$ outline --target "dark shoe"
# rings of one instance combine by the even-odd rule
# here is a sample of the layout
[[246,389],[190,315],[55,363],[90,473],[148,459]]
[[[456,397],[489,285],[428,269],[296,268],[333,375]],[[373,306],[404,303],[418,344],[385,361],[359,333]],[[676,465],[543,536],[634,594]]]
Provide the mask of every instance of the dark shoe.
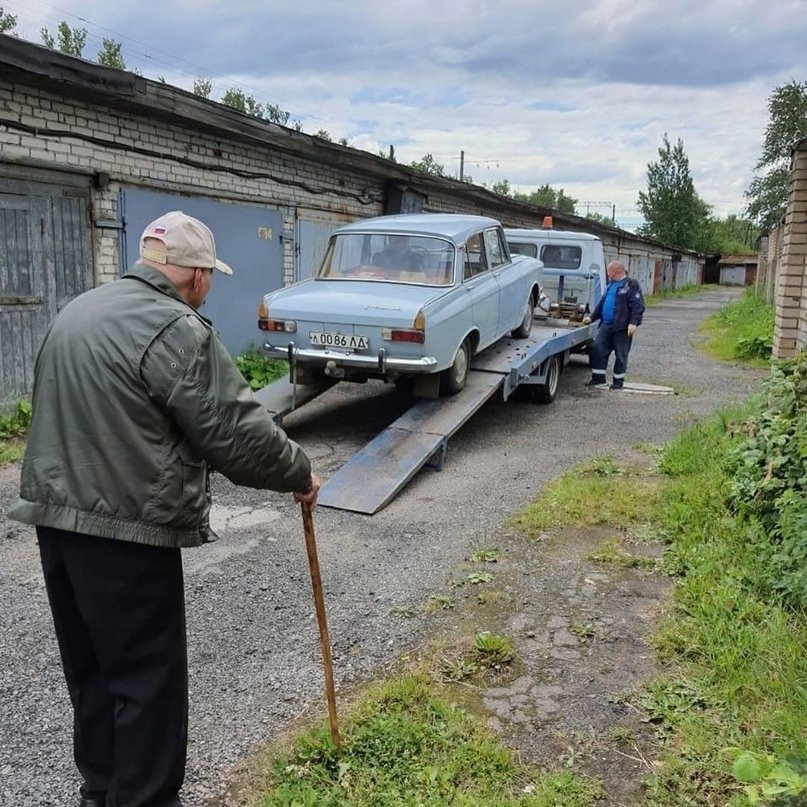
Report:
[[80,803],[80,807],[106,807],[106,798],[105,797],[101,798],[82,798]]
[[604,377],[594,376],[584,385],[587,387],[591,387],[603,385],[606,383]]
[[614,381],[610,386],[611,391],[612,390],[623,390],[624,388],[624,382],[620,381]]

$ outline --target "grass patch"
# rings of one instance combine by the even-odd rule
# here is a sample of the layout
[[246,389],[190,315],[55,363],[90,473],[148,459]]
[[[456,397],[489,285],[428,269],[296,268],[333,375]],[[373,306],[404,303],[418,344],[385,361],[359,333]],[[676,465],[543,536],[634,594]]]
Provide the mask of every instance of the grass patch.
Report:
[[312,730],[299,738],[290,754],[274,759],[263,794],[256,804],[265,807],[446,807],[590,807],[602,795],[598,783],[564,770],[545,774],[518,764],[510,753],[484,727],[480,720],[440,695],[436,686],[424,674],[398,678],[371,689],[342,724],[342,748],[335,749],[324,727]]
[[[782,788],[783,799],[799,792],[807,750],[807,615],[766,584],[771,568],[757,541],[749,539],[749,520],[729,506],[734,479],[732,461],[746,440],[741,413],[735,410],[682,434],[666,449],[660,466],[670,477],[659,516],[662,528],[673,538],[664,562],[682,578],[674,591],[674,606],[653,641],[667,672],[648,688],[643,704],[665,743],[663,765],[648,782],[648,803],[662,807],[685,804],[740,805],[774,803],[761,797],[767,787]],[[789,784],[776,780],[789,767],[793,775]],[[801,803],[782,799],[777,805]]]
[[632,568],[655,569],[659,563],[653,558],[635,555],[626,551],[621,541],[617,540],[603,542],[600,548],[588,555],[588,559],[601,564],[626,568]]
[[483,631],[475,635],[471,653],[476,661],[484,667],[497,669],[513,660],[515,656],[512,641],[507,637],[487,631]]
[[[637,704],[658,735],[660,763],[645,782],[645,807],[787,805],[807,804],[807,484],[807,355],[790,362],[776,363],[763,394],[743,407],[730,408],[682,433],[662,450],[657,469],[663,477],[627,474],[607,458],[599,458],[549,484],[538,501],[519,514],[515,523],[529,536],[559,524],[625,526],[635,522],[664,538],[667,545],[660,567],[677,577],[668,613],[661,619],[652,642],[663,671],[645,686]],[[598,561],[628,566],[659,563],[627,554],[619,542],[608,542],[589,557]],[[574,631],[582,641],[589,638],[585,623]]]
[[0,465],[22,459],[24,455],[26,447],[26,442],[24,438],[12,438],[6,439],[0,438]]
[[482,591],[476,594],[476,603],[479,605],[493,605],[502,602],[505,598],[504,593],[498,590],[492,589],[487,589],[489,590]]
[[496,563],[499,558],[499,551],[496,549],[486,549],[482,548],[473,552],[470,559],[474,562],[479,563]]
[[647,522],[654,512],[658,501],[657,480],[647,477],[633,477],[630,484],[625,481],[626,471],[618,467],[611,458],[601,457],[591,461],[547,484],[540,497],[515,516],[511,524],[531,538],[558,526],[573,526],[582,527],[601,524],[612,524],[622,528]]
[[645,302],[647,306],[652,306],[664,301],[672,299],[683,299],[692,297],[704,291],[716,290],[721,287],[716,284],[705,284],[701,285],[692,285],[681,289],[673,290],[664,290],[658,294],[645,297]]
[[731,303],[705,320],[701,326],[701,331],[708,337],[704,350],[714,357],[726,361],[744,361],[754,366],[763,367],[770,365],[774,320],[774,307],[748,289],[742,298]]
[[440,610],[446,610],[455,608],[455,604],[449,597],[442,595],[437,595],[430,598],[426,605],[426,609],[427,613],[433,613]]

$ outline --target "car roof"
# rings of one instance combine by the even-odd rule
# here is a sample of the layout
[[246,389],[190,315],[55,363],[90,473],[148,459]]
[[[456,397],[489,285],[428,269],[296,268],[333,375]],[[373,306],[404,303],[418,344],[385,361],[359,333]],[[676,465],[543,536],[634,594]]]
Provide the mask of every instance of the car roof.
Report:
[[451,240],[456,244],[463,244],[470,235],[484,228],[501,226],[497,220],[489,217],[460,214],[441,214],[404,214],[383,216],[357,221],[336,230],[334,234],[361,233],[374,233],[437,236]]
[[554,240],[595,241],[602,240],[597,236],[583,232],[542,229],[512,228],[506,228],[504,231],[507,238],[516,238],[520,237],[542,241]]

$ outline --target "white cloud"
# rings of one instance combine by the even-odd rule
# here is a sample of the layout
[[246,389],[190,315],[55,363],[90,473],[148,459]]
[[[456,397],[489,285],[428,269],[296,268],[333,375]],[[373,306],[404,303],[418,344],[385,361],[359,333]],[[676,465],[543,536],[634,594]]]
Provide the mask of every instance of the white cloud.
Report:
[[458,173],[460,150],[465,150],[466,172],[487,185],[507,177],[512,186],[526,191],[547,181],[582,201],[615,203],[619,220],[633,217],[638,191],[644,187],[647,162],[656,158],[663,133],[683,139],[698,193],[721,214],[738,213],[760,149],[767,117],[766,99],[775,86],[806,75],[807,18],[801,0],[712,0],[652,0],[570,0],[562,5],[541,0],[465,0],[435,4],[433,0],[325,2],[321,0],[221,3],[205,0],[102,4],[97,0],[61,0],[56,8],[38,0],[3,0],[7,11],[18,15],[20,31],[37,42],[42,25],[54,28],[60,18],[89,30],[87,53],[91,56],[104,35],[122,41],[127,64],[190,89],[194,77],[210,77],[217,97],[233,85],[291,111],[309,133],[323,129],[373,153],[395,144],[398,160],[409,163],[430,151],[450,172]]

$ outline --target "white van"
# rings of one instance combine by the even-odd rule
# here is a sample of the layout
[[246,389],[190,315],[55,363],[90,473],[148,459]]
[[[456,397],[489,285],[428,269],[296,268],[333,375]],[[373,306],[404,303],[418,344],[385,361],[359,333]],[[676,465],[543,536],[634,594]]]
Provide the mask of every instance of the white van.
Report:
[[[543,263],[543,293],[549,301],[541,306],[550,315],[577,320],[593,310],[605,290],[606,284],[605,260],[602,242],[598,237],[587,233],[555,230],[548,227],[538,229],[505,229],[505,235],[511,254],[520,254],[539,258]],[[535,315],[541,316],[540,309]]]

